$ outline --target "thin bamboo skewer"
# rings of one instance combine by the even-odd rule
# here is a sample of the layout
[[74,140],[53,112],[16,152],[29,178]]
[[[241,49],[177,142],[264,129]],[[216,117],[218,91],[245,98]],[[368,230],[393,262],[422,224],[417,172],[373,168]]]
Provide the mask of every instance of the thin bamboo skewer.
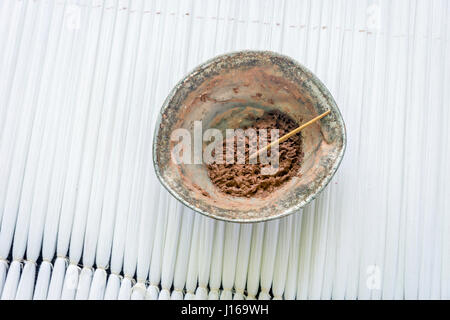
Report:
[[252,159],[256,157],[265,151],[277,144],[279,144],[284,141],[288,139],[292,136],[298,133],[305,128],[321,119],[327,115],[332,111],[330,110],[329,110],[310,120],[304,124],[295,129],[283,136],[277,140],[267,145],[251,155],[248,159]]

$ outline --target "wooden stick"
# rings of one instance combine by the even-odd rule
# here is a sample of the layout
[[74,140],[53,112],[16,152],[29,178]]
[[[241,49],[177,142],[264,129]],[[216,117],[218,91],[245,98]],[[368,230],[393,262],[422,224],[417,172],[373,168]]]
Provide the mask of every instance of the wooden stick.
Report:
[[256,157],[261,153],[266,150],[267,150],[277,143],[281,143],[310,125],[319,120],[327,115],[332,111],[330,110],[329,110],[314,118],[302,125],[288,133],[283,136],[277,140],[267,145],[263,148],[252,154],[248,159],[252,159]]

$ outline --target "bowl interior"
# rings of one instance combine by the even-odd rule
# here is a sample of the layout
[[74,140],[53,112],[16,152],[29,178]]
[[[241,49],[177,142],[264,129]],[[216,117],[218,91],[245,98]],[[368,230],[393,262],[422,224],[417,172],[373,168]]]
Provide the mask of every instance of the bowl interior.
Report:
[[[164,103],[157,125],[154,143],[154,157],[156,173],[165,187],[178,199],[195,210],[209,216],[220,219],[245,222],[266,220],[286,215],[305,205],[326,185],[338,166],[345,148],[345,130],[341,115],[328,91],[318,79],[309,71],[289,58],[270,52],[251,52],[245,51],[217,57],[205,63],[193,71],[174,88]],[[170,140],[173,131],[182,128],[191,133],[192,149],[191,155],[195,153],[194,148],[205,148],[208,142],[202,142],[198,129],[194,130],[196,121],[201,121],[202,133],[213,127],[223,132],[227,129],[236,129],[251,124],[252,115],[260,115],[274,109],[286,113],[299,124],[307,121],[331,108],[331,114],[302,131],[304,157],[299,174],[291,179],[269,196],[264,198],[244,198],[227,195],[214,186],[208,176],[205,163],[184,163],[178,164],[172,161],[171,153],[180,140]]]

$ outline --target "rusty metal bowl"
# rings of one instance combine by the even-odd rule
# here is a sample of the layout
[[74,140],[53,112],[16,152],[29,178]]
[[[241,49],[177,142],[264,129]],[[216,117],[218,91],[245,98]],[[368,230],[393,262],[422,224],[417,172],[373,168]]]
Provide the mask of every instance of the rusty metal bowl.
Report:
[[[160,111],[155,130],[153,145],[153,158],[156,174],[163,186],[177,199],[194,210],[209,217],[232,222],[259,222],[282,217],[297,211],[315,198],[328,183],[336,171],[344,154],[346,143],[345,125],[340,112],[331,94],[318,78],[307,69],[289,57],[266,51],[242,51],[218,56],[202,64],[192,71],[174,87],[166,99]],[[244,198],[227,195],[214,186],[208,176],[205,164],[177,164],[172,161],[171,154],[175,142],[171,141],[171,134],[175,129],[184,128],[192,132],[194,121],[201,120],[203,130],[213,127],[223,130],[227,128],[237,128],[245,124],[251,114],[256,114],[275,109],[287,114],[300,124],[330,109],[331,113],[319,122],[312,125],[302,132],[304,157],[298,177],[292,178],[269,196],[262,198]]]

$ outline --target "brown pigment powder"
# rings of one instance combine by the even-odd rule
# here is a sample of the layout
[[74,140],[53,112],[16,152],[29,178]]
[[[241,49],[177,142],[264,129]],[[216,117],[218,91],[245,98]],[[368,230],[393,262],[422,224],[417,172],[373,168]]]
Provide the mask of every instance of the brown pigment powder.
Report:
[[[261,170],[262,166],[270,167],[270,164],[260,164],[259,156],[257,164],[249,164],[249,137],[245,135],[245,164],[237,164],[237,138],[233,138],[227,144],[227,140],[223,140],[223,160],[227,150],[227,146],[234,149],[234,164],[219,164],[215,163],[207,165],[208,174],[214,185],[216,186],[223,192],[230,195],[240,197],[265,197],[289,180],[292,176],[297,176],[303,157],[301,132],[291,137],[279,145],[279,170],[273,175],[265,175],[261,174]],[[261,117],[255,119],[254,125],[248,128],[257,129],[268,129],[268,142],[271,143],[270,133],[270,129],[279,129],[279,138],[298,127],[298,124],[288,116],[277,111],[265,112]],[[269,148],[268,156],[271,152]]]

